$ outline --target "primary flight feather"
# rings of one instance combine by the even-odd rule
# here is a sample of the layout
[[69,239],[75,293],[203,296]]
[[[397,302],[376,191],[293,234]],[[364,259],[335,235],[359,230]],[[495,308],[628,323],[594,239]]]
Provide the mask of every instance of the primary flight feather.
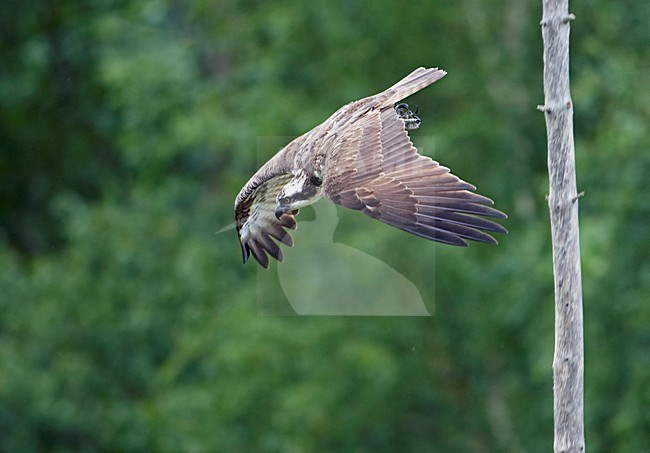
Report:
[[245,263],[251,255],[267,269],[270,255],[281,262],[284,258],[279,243],[292,246],[293,242],[288,230],[295,229],[299,209],[315,202],[323,196],[337,204],[360,211],[377,220],[423,238],[452,245],[467,246],[467,240],[489,243],[497,242],[488,232],[507,233],[503,227],[483,217],[506,218],[505,214],[489,206],[493,204],[490,199],[474,193],[475,187],[450,173],[449,169],[418,153],[406,131],[420,126],[420,120],[407,104],[399,102],[445,76],[446,72],[436,68],[418,68],[395,85],[380,93],[345,105],[323,123],[289,143],[257,171],[241,190],[235,201],[235,221]]

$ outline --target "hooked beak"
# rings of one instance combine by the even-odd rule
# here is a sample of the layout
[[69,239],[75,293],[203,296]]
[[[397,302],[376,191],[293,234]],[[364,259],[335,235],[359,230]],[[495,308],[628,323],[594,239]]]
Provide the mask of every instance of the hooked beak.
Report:
[[276,218],[279,220],[284,213],[286,212],[286,208],[284,208],[280,206],[276,207],[276,208],[274,213]]

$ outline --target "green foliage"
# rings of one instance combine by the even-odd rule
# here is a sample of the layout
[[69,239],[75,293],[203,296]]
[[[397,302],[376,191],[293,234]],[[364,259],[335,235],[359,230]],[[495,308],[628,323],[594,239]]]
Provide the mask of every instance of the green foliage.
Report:
[[[553,290],[548,219],[544,118],[534,107],[543,100],[540,21],[541,5],[519,2],[273,1],[91,1],[7,3],[0,18],[0,249],[0,449],[4,451],[72,450],[253,451],[548,451],[552,443]],[[251,264],[242,267],[235,233],[213,234],[232,221],[232,203],[238,190],[257,167],[292,137],[309,129],[346,102],[377,92],[419,66],[442,66],[450,75],[410,101],[419,106],[424,125],[411,136],[421,149],[479,187],[510,215],[500,246],[457,249],[431,244],[340,209],[335,239],[383,260],[414,282],[435,316],[427,318],[367,318],[267,316],[260,307],[281,307],[291,313],[280,287],[260,295],[258,270]],[[580,200],[586,337],[586,423],[588,448],[597,451],[640,451],[650,445],[648,336],[650,279],[649,200],[644,194],[650,169],[648,62],[650,8],[642,0],[611,3],[593,0],[578,5],[572,29],[572,78],[579,188],[587,194]]]

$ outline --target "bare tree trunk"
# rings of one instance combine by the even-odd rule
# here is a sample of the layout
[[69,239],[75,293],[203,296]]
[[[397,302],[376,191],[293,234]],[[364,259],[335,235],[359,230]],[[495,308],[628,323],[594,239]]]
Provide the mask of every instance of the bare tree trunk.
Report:
[[555,286],[555,353],[553,363],[554,401],[554,452],[581,452],[585,451],[584,432],[584,367],[583,322],[578,213],[578,197],[576,186],[575,162],[573,131],[573,107],[570,95],[569,78],[569,41],[570,21],[575,17],[568,13],[568,0],[543,0],[542,32],[544,44],[544,82],[545,104],[538,108],[545,113],[548,142],[548,163],[550,186],[548,199],[551,224]]

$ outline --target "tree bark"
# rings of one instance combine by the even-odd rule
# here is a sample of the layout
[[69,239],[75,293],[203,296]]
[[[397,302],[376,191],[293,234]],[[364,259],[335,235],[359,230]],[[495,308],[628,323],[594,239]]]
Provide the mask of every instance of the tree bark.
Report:
[[569,79],[569,42],[570,22],[575,17],[568,13],[568,0],[542,0],[543,6],[542,33],[544,45],[544,82],[545,104],[538,108],[545,113],[548,143],[549,194],[548,199],[551,225],[555,287],[555,351],[553,363],[554,403],[554,452],[581,452],[585,451],[584,430],[584,375],[583,317],[578,214],[578,194],[576,188],[575,161],[573,131],[573,106],[570,94]]

